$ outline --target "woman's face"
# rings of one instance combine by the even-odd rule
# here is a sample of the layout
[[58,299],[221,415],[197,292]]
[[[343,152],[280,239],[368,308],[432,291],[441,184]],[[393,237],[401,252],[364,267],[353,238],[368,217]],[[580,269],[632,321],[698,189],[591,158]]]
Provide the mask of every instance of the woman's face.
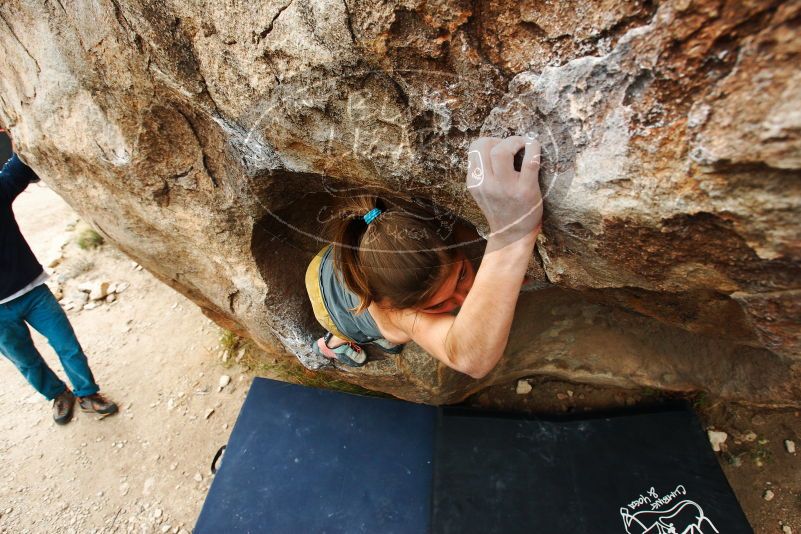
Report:
[[435,294],[418,309],[425,313],[449,313],[457,308],[461,307],[475,279],[475,271],[472,264],[464,254],[459,250],[456,262],[449,265],[450,269],[446,277]]

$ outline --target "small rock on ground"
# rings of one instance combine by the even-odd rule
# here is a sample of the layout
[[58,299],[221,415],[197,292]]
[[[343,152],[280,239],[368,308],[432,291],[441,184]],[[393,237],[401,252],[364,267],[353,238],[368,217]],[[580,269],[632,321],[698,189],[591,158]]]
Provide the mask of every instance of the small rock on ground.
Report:
[[728,437],[728,434],[725,432],[712,430],[708,430],[708,438],[712,447],[713,451],[717,452],[721,452],[721,445],[724,444]]
[[221,390],[227,386],[230,383],[231,379],[229,375],[222,375],[219,380],[219,389]]

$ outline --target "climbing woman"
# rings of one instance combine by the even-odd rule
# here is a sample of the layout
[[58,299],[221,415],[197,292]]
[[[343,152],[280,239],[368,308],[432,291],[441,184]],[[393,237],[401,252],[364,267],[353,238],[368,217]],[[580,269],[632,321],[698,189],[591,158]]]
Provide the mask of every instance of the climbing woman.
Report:
[[[541,224],[542,200],[538,181],[540,146],[533,134],[504,138],[479,138],[471,144],[468,155],[467,187],[485,216],[491,229],[479,267],[476,271],[463,245],[464,232],[451,232],[443,239],[441,225],[430,213],[401,206],[375,196],[351,197],[325,227],[333,241],[317,254],[306,271],[306,285],[316,318],[328,332],[313,347],[318,354],[351,366],[362,366],[367,358],[361,345],[372,343],[388,353],[399,353],[410,340],[451,368],[479,379],[493,370],[505,351],[518,296]],[[514,155],[526,148],[520,172],[514,168]]]

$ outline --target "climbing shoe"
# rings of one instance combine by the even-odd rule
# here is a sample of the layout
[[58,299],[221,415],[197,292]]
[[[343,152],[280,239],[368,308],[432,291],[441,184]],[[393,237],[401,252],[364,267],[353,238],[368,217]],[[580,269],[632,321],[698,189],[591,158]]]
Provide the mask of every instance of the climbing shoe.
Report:
[[329,332],[323,337],[317,340],[313,346],[315,353],[330,359],[335,359],[348,366],[357,367],[363,366],[366,362],[366,354],[356,343],[348,342],[336,347],[332,348],[328,345],[334,335]]

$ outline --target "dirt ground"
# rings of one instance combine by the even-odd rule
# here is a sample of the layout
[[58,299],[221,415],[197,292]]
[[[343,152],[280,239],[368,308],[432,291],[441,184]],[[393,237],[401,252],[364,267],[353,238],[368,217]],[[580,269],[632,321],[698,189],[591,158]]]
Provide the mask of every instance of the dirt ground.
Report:
[[[215,451],[226,442],[251,380],[235,365],[226,369],[218,356],[219,328],[206,319],[195,305],[161,283],[109,245],[84,252],[72,241],[76,232],[68,230],[78,218],[60,198],[43,185],[32,185],[13,204],[18,222],[41,263],[65,242],[62,263],[52,270],[51,284],[63,276],[66,296],[76,291],[79,283],[97,280],[130,284],[112,303],[103,303],[92,310],[68,311],[68,315],[86,352],[100,389],[121,406],[120,414],[100,420],[78,411],[70,424],[62,427],[53,423],[50,403],[33,390],[6,358],[0,358],[0,459],[0,532],[21,533],[160,532],[191,531],[210,485],[209,466]],[[34,335],[35,343],[56,373],[65,378],[57,358],[42,336]],[[231,382],[219,392],[220,375],[230,375]]]
[[[69,425],[60,428],[52,420],[50,404],[37,394],[6,359],[0,357],[0,414],[0,460],[0,533],[191,532],[210,484],[209,464],[216,450],[227,440],[251,380],[248,371],[231,360],[224,364],[220,358],[219,331],[191,302],[159,282],[109,245],[84,251],[74,243],[81,228],[73,211],[44,185],[32,185],[14,204],[17,221],[43,264],[60,255],[63,259],[52,269],[51,287],[61,286],[65,303],[80,297],[79,284],[101,280],[128,286],[110,302],[101,301],[95,308],[67,312],[88,356],[101,390],[120,404],[120,414],[100,420],[79,411]],[[703,395],[690,399],[705,426],[727,432],[728,438],[718,459],[757,534],[801,532],[801,472],[798,454],[787,453],[783,440],[790,440],[801,446],[801,418],[796,410],[758,410],[722,404]],[[468,405],[498,410],[553,414],[659,404],[677,399],[649,391],[626,391],[531,378],[532,392],[518,395],[515,383],[491,388],[468,400]],[[34,334],[36,344],[57,374],[65,377],[55,355],[41,336]],[[220,390],[221,376],[230,376],[230,382]]]

